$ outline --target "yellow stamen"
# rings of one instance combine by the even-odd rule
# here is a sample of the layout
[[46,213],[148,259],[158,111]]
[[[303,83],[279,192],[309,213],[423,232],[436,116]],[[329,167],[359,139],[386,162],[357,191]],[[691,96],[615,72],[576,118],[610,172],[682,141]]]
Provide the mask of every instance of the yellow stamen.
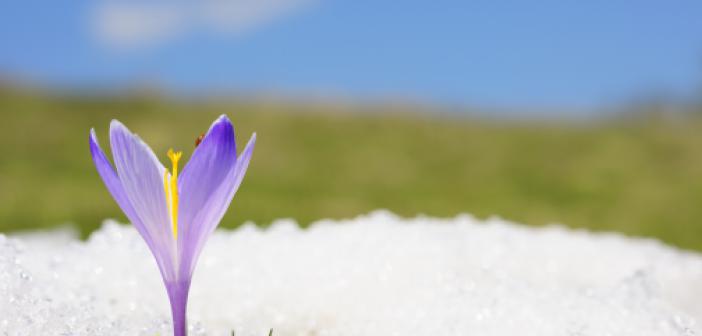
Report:
[[164,173],[164,190],[165,192],[167,205],[170,213],[174,238],[177,239],[178,231],[178,187],[177,183],[178,171],[178,162],[182,155],[182,152],[175,152],[171,149],[168,149],[167,155],[171,161],[172,165],[172,172],[169,180],[169,174],[167,169]]

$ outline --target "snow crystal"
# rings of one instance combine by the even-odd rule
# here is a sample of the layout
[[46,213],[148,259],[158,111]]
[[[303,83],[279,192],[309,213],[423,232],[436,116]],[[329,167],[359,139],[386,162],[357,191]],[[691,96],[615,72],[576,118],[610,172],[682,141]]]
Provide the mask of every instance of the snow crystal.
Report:
[[[189,309],[190,335],[229,335],[233,329],[240,336],[264,336],[271,327],[277,335],[540,335],[578,336],[599,335],[697,335],[701,329],[695,321],[702,319],[702,255],[670,248],[654,240],[634,239],[615,234],[594,234],[557,227],[529,228],[494,218],[483,221],[464,215],[451,219],[427,218],[402,219],[382,210],[350,220],[318,222],[304,231],[291,220],[280,220],[264,231],[248,224],[235,231],[217,230],[204,250],[194,278]],[[84,243],[62,231],[19,236],[0,236],[0,335],[127,335],[171,335],[169,306],[156,266],[145,245],[133,228],[108,221]]]

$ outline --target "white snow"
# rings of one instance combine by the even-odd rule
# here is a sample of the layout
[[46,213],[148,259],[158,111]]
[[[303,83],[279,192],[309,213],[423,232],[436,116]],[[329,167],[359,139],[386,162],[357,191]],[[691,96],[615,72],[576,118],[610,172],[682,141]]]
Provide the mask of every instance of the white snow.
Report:
[[[234,328],[237,336],[264,336],[271,327],[276,335],[443,335],[524,335],[595,336],[700,335],[702,315],[702,255],[670,248],[654,240],[634,239],[615,234],[595,234],[555,227],[534,229],[495,218],[482,221],[466,215],[450,219],[427,218],[401,219],[387,212],[380,211],[345,221],[322,220],[306,230],[298,229],[293,220],[280,220],[264,231],[249,223],[237,231],[218,230],[210,240],[198,265],[190,297],[189,316],[191,335],[229,335]],[[171,334],[168,302],[154,261],[134,228],[108,221],[84,243],[62,231],[10,237],[0,235],[0,335],[122,335],[167,336]]]

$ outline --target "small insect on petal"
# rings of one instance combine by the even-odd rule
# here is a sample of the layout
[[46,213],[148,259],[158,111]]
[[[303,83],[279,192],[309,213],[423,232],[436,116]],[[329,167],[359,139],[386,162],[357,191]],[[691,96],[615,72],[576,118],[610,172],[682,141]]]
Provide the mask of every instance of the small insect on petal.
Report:
[[195,147],[198,147],[199,145],[202,141],[205,135],[205,133],[202,133],[202,134],[198,136],[198,137],[195,141]]

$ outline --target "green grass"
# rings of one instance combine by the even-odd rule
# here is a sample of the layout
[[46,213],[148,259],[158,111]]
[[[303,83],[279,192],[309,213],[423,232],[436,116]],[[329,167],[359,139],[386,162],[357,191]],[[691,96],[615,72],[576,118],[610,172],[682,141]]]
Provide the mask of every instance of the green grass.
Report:
[[107,132],[110,119],[117,118],[141,135],[164,161],[166,150],[172,146],[189,156],[195,139],[220,114],[227,113],[236,125],[238,141],[242,146],[254,130],[259,137],[250,170],[222,225],[233,228],[249,219],[266,226],[274,218],[293,217],[304,225],[316,219],[352,217],[381,207],[407,217],[422,213],[437,216],[450,216],[467,211],[483,218],[493,214],[532,225],[560,222],[572,227],[623,232],[629,234],[656,237],[681,247],[702,250],[702,121],[693,118],[679,122],[616,121],[583,123],[503,122],[389,113],[366,107],[362,113],[352,113],[354,108],[256,103],[176,102],[142,97],[62,98],[2,91],[0,107],[0,231],[46,228],[73,222],[84,235],[97,228],[105,217],[125,219],[100,181],[90,159],[87,142],[89,128],[95,127],[104,149],[108,147]]

